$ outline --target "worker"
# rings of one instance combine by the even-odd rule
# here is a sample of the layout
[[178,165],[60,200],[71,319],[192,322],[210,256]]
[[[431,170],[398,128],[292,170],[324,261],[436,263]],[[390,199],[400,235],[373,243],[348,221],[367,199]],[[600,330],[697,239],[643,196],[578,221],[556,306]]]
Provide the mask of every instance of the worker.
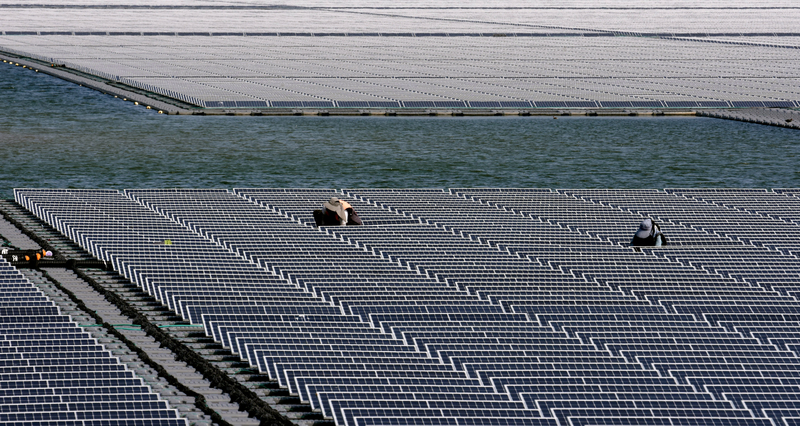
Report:
[[641,223],[639,229],[635,234],[631,242],[631,246],[658,246],[667,245],[667,241],[665,236],[661,231],[659,225],[649,218],[645,218]]
[[329,201],[323,203],[323,210],[314,210],[314,218],[317,226],[333,226],[358,225],[362,225],[362,221],[350,204],[345,201],[340,200],[336,197],[332,197]]

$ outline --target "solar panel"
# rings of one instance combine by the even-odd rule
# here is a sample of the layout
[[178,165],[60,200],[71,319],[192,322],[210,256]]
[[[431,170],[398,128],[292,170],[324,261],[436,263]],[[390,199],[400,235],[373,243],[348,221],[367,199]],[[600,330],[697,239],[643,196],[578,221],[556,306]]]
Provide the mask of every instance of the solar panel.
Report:
[[[795,256],[770,247],[795,224],[774,213],[794,208],[792,191],[580,190],[461,188],[448,190],[378,189],[283,189],[95,191],[19,190],[14,193],[21,204],[120,269],[126,276],[240,356],[340,424],[468,419],[479,423],[584,422],[590,424],[671,420],[720,424],[763,421],[743,405],[760,394],[770,402],[794,389],[800,336],[794,283],[800,275]],[[365,227],[315,227],[308,213],[332,195],[350,202],[365,217]],[[673,245],[636,251],[626,246],[644,214],[658,219]],[[785,418],[794,405],[771,406],[776,420]],[[743,226],[710,228],[720,217]],[[394,415],[400,409],[422,410],[406,417]],[[131,231],[111,234],[117,222]]]
[[187,425],[167,403],[162,400],[115,356],[68,317],[60,313],[58,308],[4,259],[0,259],[0,287],[4,288],[6,297],[0,298],[0,371],[3,377],[3,385],[0,391],[0,421],[10,424],[39,421],[57,421],[63,423],[94,419],[103,419],[109,422],[123,422],[127,419],[145,419],[153,425]]

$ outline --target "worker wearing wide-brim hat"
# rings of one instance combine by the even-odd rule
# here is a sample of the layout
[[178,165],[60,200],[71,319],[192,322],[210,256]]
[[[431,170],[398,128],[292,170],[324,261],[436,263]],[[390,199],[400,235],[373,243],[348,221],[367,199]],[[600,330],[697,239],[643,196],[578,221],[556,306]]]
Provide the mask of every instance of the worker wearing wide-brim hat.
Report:
[[317,226],[354,225],[362,225],[362,221],[349,203],[336,197],[331,197],[329,201],[323,203],[323,209],[314,211],[314,215]]
[[659,226],[648,217],[641,222],[639,229],[635,234],[631,242],[631,246],[658,246],[667,245],[667,241],[665,236],[661,231]]

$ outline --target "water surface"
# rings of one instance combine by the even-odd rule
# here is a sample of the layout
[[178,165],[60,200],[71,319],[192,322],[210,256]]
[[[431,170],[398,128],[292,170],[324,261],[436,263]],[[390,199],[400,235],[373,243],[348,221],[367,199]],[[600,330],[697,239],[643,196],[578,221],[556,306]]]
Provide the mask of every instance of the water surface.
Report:
[[536,187],[559,188],[800,187],[800,131],[700,117],[510,117],[235,117],[169,116],[39,73],[0,63],[0,196],[9,198],[14,187],[110,188],[152,188],[175,187],[200,188],[265,187]]

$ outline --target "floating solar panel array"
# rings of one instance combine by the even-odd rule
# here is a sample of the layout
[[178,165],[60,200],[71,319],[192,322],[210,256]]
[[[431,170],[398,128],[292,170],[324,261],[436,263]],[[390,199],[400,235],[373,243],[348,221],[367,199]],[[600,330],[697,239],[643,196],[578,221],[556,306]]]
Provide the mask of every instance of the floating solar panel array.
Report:
[[771,0],[755,3],[744,1],[705,1],[701,7],[692,2],[681,0],[666,0],[656,4],[642,0],[623,4],[613,0],[592,2],[582,1],[552,1],[527,4],[505,0],[497,0],[489,4],[477,1],[405,2],[401,8],[391,1],[297,1],[288,6],[278,3],[266,4],[262,1],[234,2],[221,0],[196,2],[168,1],[142,6],[139,1],[104,0],[72,4],[57,0],[20,1],[1,5],[10,21],[2,28],[7,32],[43,32],[77,34],[110,33],[122,34],[134,32],[184,34],[237,33],[298,33],[331,34],[372,32],[377,33],[424,33],[429,34],[514,32],[589,33],[621,32],[630,34],[647,33],[719,33],[754,34],[796,32],[797,5],[789,0]]
[[0,257],[0,287],[3,291],[0,306],[0,422],[5,425],[122,426],[187,426],[186,422],[139,378],[108,350],[57,308],[55,304],[4,259]]
[[744,110],[705,110],[700,113],[704,116],[727,119],[754,123],[784,127],[800,129],[800,111],[789,109],[782,109],[749,108]]
[[[16,200],[193,323],[204,325],[206,333],[341,425],[481,424],[558,425],[649,424],[654,425],[792,425],[800,415],[800,301],[800,244],[798,240],[800,189],[726,190],[369,189],[127,190],[50,190],[16,189]],[[315,228],[311,212],[333,195],[349,201],[366,223],[362,226]],[[668,237],[668,246],[636,249],[627,245],[643,217],[652,217]]]
[[[331,108],[335,107],[432,108],[602,108],[793,107],[799,99],[796,50],[751,45],[721,46],[665,39],[620,37],[599,39],[567,37],[452,37],[442,43],[425,38],[350,37],[110,37],[0,36],[0,44],[8,51],[54,63],[206,108]],[[753,62],[751,56],[765,59]]]
[[800,107],[800,79],[798,63],[800,9],[790,2],[704,2],[702,8],[684,0],[620,5],[612,1],[537,2],[533,7],[512,2],[478,3],[444,2],[399,8],[388,2],[306,2],[305,6],[262,5],[258,2],[176,1],[145,7],[137,3],[97,2],[90,4],[41,3],[0,4],[5,22],[0,32],[0,50],[53,63],[204,108],[640,108],[701,108]]

